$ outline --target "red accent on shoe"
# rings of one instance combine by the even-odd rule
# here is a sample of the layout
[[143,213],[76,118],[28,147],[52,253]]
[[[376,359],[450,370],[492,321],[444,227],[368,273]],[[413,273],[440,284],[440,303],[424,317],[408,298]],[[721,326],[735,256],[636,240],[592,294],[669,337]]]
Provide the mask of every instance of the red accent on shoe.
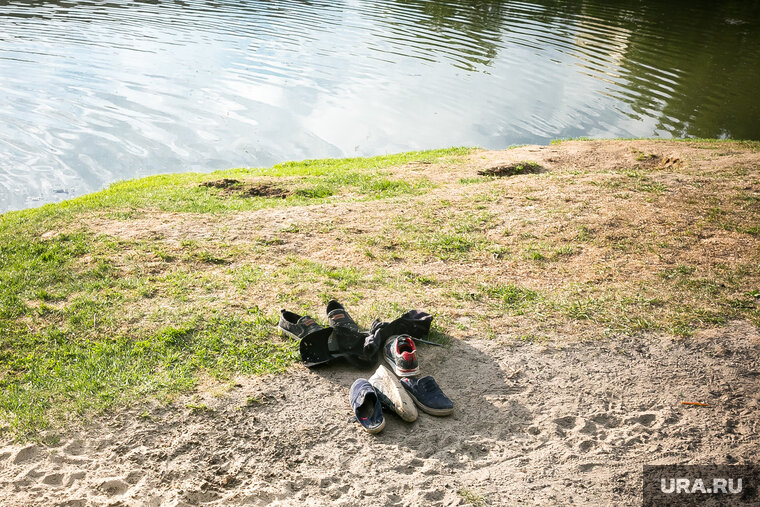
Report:
[[411,361],[415,359],[415,352],[403,352],[402,351],[401,356],[405,361]]
[[[406,337],[402,339],[397,339],[396,343],[397,349],[397,354],[401,354],[404,352],[411,353],[415,353],[415,347],[412,341]],[[404,349],[406,350],[402,350],[402,346]]]

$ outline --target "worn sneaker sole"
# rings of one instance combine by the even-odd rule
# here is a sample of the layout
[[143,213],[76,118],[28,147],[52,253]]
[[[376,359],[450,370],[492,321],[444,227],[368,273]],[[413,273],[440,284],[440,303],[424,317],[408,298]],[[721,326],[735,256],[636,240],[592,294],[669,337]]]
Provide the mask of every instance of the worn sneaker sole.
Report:
[[408,377],[417,376],[419,373],[419,367],[412,369],[403,369],[399,368],[391,358],[384,356],[386,361],[392,368],[395,373],[400,377]]
[[376,434],[382,431],[384,428],[386,424],[386,420],[384,418],[381,424],[374,428],[367,428],[362,425],[361,425],[364,430],[371,434]]
[[407,391],[407,392],[417,406],[424,412],[434,416],[445,416],[449,415],[454,412],[454,407],[446,409],[437,409],[426,406],[417,400],[411,393]]
[[412,422],[416,420],[418,416],[418,412],[412,399],[400,382],[390,370],[381,364],[376,371],[369,379],[370,384],[380,393],[386,397],[392,405],[391,407],[405,422]]
[[279,330],[281,334],[292,338],[296,340],[301,340],[301,337],[300,337],[289,331],[279,326],[278,325],[278,330]]

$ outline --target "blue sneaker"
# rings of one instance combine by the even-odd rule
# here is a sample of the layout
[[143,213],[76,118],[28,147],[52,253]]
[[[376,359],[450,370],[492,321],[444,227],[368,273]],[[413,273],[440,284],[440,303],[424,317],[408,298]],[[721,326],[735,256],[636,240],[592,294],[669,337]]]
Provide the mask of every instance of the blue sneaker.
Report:
[[363,427],[367,431],[372,434],[376,434],[383,430],[385,423],[382,411],[380,400],[373,386],[365,379],[361,378],[354,381],[350,389],[349,396],[350,403],[357,420]]
[[442,391],[434,379],[430,376],[420,378],[410,377],[405,377],[400,379],[401,383],[421,410],[429,414],[437,416],[443,416],[450,415],[453,411],[454,407],[453,403]]

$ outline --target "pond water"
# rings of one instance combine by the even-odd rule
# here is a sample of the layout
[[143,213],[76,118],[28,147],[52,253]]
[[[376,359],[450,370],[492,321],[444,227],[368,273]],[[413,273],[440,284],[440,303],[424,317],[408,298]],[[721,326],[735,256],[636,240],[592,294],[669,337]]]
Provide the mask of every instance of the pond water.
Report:
[[271,165],[276,162],[307,158],[361,156],[458,145],[475,145],[493,149],[570,137],[700,136],[760,139],[760,2],[631,0],[627,1],[350,0],[0,1],[0,211],[30,207],[101,189],[113,181],[160,173]]

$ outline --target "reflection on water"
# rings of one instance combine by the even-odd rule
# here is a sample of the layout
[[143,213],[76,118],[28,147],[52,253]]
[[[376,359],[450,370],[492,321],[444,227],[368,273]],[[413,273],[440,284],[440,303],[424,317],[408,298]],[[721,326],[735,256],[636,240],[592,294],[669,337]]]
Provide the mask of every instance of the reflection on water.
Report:
[[356,0],[76,1],[0,1],[0,211],[37,205],[96,190],[116,180],[165,172],[266,165],[291,159],[364,155],[455,145],[478,145],[495,149],[523,143],[545,143],[557,137],[595,136],[599,137],[680,136],[760,138],[760,103],[753,95],[760,73],[760,3],[739,1],[724,2],[635,0],[621,1]]

